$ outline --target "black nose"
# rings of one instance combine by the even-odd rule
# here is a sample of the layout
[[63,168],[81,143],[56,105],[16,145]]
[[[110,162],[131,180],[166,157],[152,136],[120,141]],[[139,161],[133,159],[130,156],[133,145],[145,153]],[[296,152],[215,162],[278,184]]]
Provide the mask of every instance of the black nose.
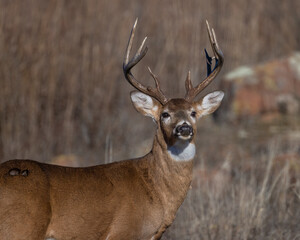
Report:
[[187,123],[183,123],[182,125],[176,127],[176,133],[182,136],[188,136],[193,135],[193,128],[189,125]]

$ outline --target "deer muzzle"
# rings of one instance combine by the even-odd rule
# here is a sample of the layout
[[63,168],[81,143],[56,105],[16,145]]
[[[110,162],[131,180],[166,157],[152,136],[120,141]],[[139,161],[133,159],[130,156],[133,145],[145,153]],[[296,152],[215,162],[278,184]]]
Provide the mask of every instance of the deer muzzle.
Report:
[[193,136],[193,129],[190,125],[185,122],[182,124],[177,126],[175,130],[175,132],[177,136],[188,137]]

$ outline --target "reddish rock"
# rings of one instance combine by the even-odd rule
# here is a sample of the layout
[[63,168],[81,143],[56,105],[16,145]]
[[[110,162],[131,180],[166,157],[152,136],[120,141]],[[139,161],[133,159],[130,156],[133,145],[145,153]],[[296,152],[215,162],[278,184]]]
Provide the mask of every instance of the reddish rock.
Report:
[[275,113],[282,114],[299,114],[300,110],[300,53],[297,52],[290,56],[282,59],[272,61],[253,67],[241,67],[227,74],[222,81],[221,85],[226,93],[227,97],[224,108],[227,116],[231,119],[240,119],[246,117],[257,116],[261,116],[265,114]]

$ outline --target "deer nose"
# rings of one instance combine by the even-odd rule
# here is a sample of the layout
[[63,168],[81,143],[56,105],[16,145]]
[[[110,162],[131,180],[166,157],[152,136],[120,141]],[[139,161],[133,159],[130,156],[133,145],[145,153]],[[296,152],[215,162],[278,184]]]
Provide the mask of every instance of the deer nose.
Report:
[[176,133],[182,136],[189,136],[193,135],[193,129],[189,124],[185,123],[183,123],[183,124],[176,127]]

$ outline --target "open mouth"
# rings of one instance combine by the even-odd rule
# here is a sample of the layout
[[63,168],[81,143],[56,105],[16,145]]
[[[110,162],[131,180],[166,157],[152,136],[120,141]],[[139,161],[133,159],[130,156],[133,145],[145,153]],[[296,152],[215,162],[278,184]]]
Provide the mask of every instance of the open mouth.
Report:
[[185,136],[181,135],[177,135],[178,138],[182,140],[188,140],[193,136],[191,135]]

